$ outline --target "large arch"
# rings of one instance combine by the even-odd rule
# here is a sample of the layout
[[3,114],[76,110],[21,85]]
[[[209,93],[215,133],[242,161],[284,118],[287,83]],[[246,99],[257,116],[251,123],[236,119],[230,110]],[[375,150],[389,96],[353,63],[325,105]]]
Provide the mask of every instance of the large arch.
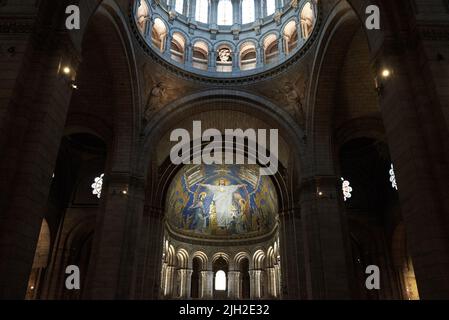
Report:
[[[121,214],[120,207],[126,207],[129,199],[124,197],[112,206],[108,188],[117,188],[131,191],[135,187],[130,178],[134,169],[132,155],[137,149],[138,133],[141,126],[141,104],[143,93],[140,86],[132,33],[130,29],[127,14],[129,3],[109,0],[103,1],[80,1],[80,8],[83,12],[82,27],[78,33],[70,33],[75,47],[79,49],[82,60],[77,85],[80,89],[76,90],[67,122],[68,129],[90,126],[93,131],[108,139],[108,155],[100,211],[97,218],[88,276],[90,280],[84,298],[115,298],[121,295],[128,295],[132,268],[134,261],[130,258],[133,254],[124,243],[128,241],[133,243],[133,235],[122,231],[128,226],[133,224],[135,216],[125,216]],[[112,240],[116,245],[115,261],[109,275],[103,272],[103,257],[110,248],[110,243],[106,243],[105,235],[112,233],[119,235]],[[107,75],[106,84],[95,83],[100,73]],[[111,282],[111,287],[105,288],[104,282]],[[82,68],[90,63],[92,67]],[[125,265],[120,262],[129,261]],[[111,219],[115,216],[118,220]]]

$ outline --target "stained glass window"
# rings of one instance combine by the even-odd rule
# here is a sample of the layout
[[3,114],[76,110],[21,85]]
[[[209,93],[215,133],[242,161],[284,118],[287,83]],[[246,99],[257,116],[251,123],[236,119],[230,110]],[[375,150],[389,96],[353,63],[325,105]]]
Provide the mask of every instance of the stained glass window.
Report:
[[350,185],[350,182],[346,180],[343,178],[341,178],[342,182],[342,189],[344,200],[345,201],[352,197],[352,193],[353,189]]
[[101,197],[101,193],[102,189],[103,181],[104,174],[99,175],[101,176],[95,178],[94,181],[95,182],[91,185],[92,189],[92,194],[97,196],[99,198]]
[[391,164],[391,169],[389,170],[390,180],[392,187],[393,188],[397,190],[398,190],[397,182],[396,181],[394,169],[393,164]]

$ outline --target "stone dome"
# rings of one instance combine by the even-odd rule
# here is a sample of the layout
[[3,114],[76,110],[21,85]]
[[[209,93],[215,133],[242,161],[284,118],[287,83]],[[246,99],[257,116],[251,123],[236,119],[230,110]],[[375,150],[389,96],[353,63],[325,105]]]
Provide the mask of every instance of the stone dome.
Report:
[[181,74],[192,76],[197,80],[204,79],[230,79],[250,77],[268,72],[302,56],[314,37],[319,13],[318,0],[194,0],[137,0],[134,4],[134,14],[136,30],[143,46],[155,59]]

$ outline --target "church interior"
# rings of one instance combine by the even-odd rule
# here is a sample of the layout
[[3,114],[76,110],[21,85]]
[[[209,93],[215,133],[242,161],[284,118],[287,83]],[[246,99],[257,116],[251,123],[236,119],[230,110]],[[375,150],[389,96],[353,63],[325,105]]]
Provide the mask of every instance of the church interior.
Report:
[[[237,300],[329,300],[334,299],[377,300],[449,299],[449,0],[59,0],[0,0],[0,299],[39,300]],[[182,145],[190,153],[184,164],[172,162],[174,129],[195,135],[194,121],[212,135],[229,130],[277,132],[276,147],[271,139],[266,151],[276,156],[277,170],[271,175],[260,175],[264,161],[207,163],[189,160],[211,148],[204,140]],[[68,6],[80,8],[80,28],[67,28]],[[76,288],[67,287],[67,267],[75,265],[80,277]],[[368,287],[369,266],[378,267],[378,287]],[[370,21],[378,8],[379,28],[369,26]],[[250,138],[242,140],[245,155],[251,154]]]

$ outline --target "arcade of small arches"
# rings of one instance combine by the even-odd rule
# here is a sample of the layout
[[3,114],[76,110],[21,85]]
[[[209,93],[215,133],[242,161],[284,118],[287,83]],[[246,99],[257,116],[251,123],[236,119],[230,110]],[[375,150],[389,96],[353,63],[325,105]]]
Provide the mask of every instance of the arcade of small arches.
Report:
[[280,297],[281,286],[279,240],[273,241],[268,241],[264,244],[238,247],[230,247],[226,250],[208,246],[188,245],[173,239],[167,238],[165,242],[162,260],[161,283],[161,296],[167,299],[276,299]]
[[224,0],[214,1],[200,0],[188,2],[169,0],[168,4],[160,2],[155,6],[150,6],[146,0],[135,2],[135,19],[137,27],[147,46],[167,61],[187,71],[221,77],[253,74],[280,64],[299,51],[305,46],[312,34],[317,22],[318,0],[296,1],[287,3],[277,0],[268,1],[248,0],[238,1]]

